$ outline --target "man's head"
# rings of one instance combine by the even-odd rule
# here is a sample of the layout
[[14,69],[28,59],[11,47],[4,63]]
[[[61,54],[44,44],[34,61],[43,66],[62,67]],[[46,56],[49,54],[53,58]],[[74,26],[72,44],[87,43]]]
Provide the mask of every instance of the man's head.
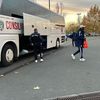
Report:
[[85,26],[83,25],[78,26],[81,28],[85,28]]
[[83,30],[84,30],[85,26],[84,25],[80,25],[79,28]]
[[35,27],[34,32],[38,32],[37,27],[36,29]]

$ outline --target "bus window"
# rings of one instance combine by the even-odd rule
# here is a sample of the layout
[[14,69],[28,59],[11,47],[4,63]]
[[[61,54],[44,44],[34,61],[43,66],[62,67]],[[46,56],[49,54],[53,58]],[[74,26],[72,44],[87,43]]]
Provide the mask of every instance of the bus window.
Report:
[[20,18],[23,19],[23,16],[18,15],[14,14],[11,14],[12,17]]

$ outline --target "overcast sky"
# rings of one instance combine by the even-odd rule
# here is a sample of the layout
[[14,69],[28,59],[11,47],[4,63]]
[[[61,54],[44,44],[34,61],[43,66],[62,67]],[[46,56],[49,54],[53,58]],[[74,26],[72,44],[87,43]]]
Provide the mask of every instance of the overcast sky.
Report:
[[[56,12],[56,6],[58,2],[58,4],[62,3],[63,5],[63,12],[65,15],[65,22],[68,23],[73,22],[77,22],[78,17],[77,14],[80,13],[81,13],[80,19],[81,18],[85,15],[86,15],[91,6],[94,6],[95,4],[99,6],[100,8],[100,0],[51,0],[49,1],[51,1],[51,10]],[[49,0],[36,0],[32,0],[47,8],[49,8],[49,3],[48,2]]]
[[[100,6],[100,0],[51,0],[49,1],[51,1],[51,10],[55,10],[57,2],[60,3],[60,1],[63,5],[63,13],[74,13],[81,12],[85,12],[92,6],[96,4],[96,5]],[[36,2],[48,8],[48,2],[49,0],[33,0],[36,1],[38,1]]]

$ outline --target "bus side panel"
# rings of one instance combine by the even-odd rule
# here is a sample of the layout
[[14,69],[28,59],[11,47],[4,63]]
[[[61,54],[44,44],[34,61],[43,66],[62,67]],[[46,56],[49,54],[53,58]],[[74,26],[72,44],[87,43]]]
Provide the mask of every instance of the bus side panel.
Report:
[[2,15],[0,15],[0,32],[1,36],[3,34],[7,35],[6,34],[12,35],[11,34],[13,35],[14,34],[22,34],[23,28],[23,20],[18,18],[11,17]]
[[58,37],[60,40],[60,37],[56,35],[48,35],[47,38],[47,49],[52,48],[56,46],[56,41]]
[[47,35],[48,33],[49,28],[47,26],[49,25],[49,21],[45,19],[32,15],[31,15],[24,13],[23,12],[24,20],[24,36],[29,36],[34,32],[34,28],[37,28],[39,33],[41,34],[39,35]]
[[5,35],[0,35],[0,62],[1,60],[1,54],[3,47],[6,43],[11,42],[15,44],[17,48],[17,58],[19,55],[19,38],[18,34],[14,35],[10,34],[12,35],[8,34],[3,34]]

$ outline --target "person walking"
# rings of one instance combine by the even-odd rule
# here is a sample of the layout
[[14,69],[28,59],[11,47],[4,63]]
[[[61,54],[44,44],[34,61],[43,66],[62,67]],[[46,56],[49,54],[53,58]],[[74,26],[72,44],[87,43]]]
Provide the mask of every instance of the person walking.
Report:
[[44,61],[43,58],[43,40],[41,36],[40,37],[40,32],[39,34],[37,28],[35,28],[34,31],[35,32],[31,34],[30,39],[31,43],[34,48],[34,54],[36,64],[38,61],[38,53],[40,56],[40,60],[41,62]]
[[85,35],[83,34],[85,34],[84,30],[85,26],[84,25],[80,25],[80,27],[74,38],[75,38],[74,41],[75,41],[75,45],[78,49],[75,53],[71,54],[72,59],[74,60],[75,58],[75,54],[76,56],[79,52],[81,56],[80,57],[80,61],[85,61],[85,58],[83,56],[83,45],[85,37]]

